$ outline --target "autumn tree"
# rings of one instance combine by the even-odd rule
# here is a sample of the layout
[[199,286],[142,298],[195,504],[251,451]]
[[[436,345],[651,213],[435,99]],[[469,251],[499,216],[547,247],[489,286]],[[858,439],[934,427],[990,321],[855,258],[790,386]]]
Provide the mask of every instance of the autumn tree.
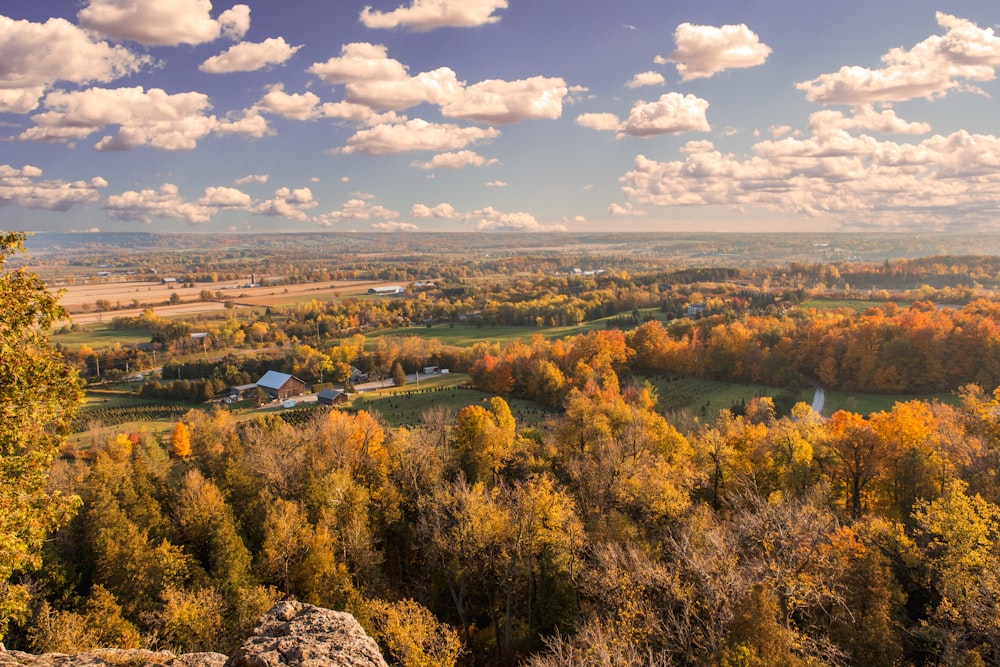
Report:
[[190,431],[186,424],[182,421],[177,421],[171,435],[171,448],[173,453],[177,458],[186,459],[191,455],[191,446]]
[[23,269],[3,271],[5,260],[24,249],[24,233],[0,232],[0,411],[0,573],[0,640],[12,619],[23,619],[28,607],[29,589],[15,580],[15,574],[39,568],[42,543],[48,533],[66,521],[75,509],[76,499],[47,491],[47,480],[54,456],[68,433],[70,422],[83,397],[75,371],[64,363],[62,357],[49,343],[53,323],[67,315],[37,276]]

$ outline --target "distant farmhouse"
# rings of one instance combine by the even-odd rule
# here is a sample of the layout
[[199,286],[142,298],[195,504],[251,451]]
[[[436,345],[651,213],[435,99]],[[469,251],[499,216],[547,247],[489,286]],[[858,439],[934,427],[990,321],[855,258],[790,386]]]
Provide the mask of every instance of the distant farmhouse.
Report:
[[257,389],[257,383],[252,383],[248,384],[234,386],[230,388],[230,394],[231,400],[244,400],[250,397],[255,389]]
[[292,375],[273,371],[269,371],[257,381],[256,385],[267,393],[272,400],[284,400],[288,398],[301,395],[305,393],[306,383],[302,380]]
[[368,290],[368,295],[389,295],[402,294],[405,290],[405,288],[401,286],[381,286],[379,287],[373,287]]
[[324,389],[317,394],[317,400],[320,404],[332,406],[342,404],[348,402],[348,397],[342,390],[332,389]]

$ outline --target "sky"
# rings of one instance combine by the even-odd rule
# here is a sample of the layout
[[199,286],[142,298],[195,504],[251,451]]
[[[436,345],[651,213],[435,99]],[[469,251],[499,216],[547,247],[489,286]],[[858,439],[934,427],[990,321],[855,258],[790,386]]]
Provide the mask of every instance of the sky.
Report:
[[996,0],[685,0],[401,0],[358,2],[351,0],[169,0],[0,0],[0,229],[42,231],[248,232],[336,231],[543,232],[1000,231],[1000,7]]

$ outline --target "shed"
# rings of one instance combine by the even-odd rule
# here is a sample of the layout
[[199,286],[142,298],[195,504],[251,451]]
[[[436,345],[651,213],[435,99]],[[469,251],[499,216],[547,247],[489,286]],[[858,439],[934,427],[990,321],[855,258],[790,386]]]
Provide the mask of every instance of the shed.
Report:
[[346,394],[342,390],[330,389],[329,388],[323,390],[317,394],[317,399],[318,403],[331,406],[341,404],[347,402],[348,398]]
[[302,380],[292,375],[273,371],[269,371],[256,382],[257,386],[264,390],[272,399],[283,400],[294,396],[298,396],[305,393],[306,383]]

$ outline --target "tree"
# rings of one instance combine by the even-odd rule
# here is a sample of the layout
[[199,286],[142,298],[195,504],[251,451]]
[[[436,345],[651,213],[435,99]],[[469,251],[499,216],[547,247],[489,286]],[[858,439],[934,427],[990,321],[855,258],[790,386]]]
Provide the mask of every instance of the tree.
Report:
[[187,426],[183,421],[178,421],[173,429],[171,437],[171,447],[174,454],[177,458],[185,459],[191,455],[191,448],[190,431]]
[[407,380],[405,372],[400,363],[396,362],[392,369],[392,377],[395,386],[400,387],[405,385]]
[[[22,617],[27,610],[28,592],[24,585],[13,583],[13,575],[40,567],[42,544],[48,533],[67,521],[75,510],[78,499],[47,491],[48,476],[55,454],[67,435],[71,421],[83,398],[75,371],[65,364],[60,353],[51,346],[49,338],[54,322],[67,315],[39,277],[22,269],[0,274],[0,391],[0,552],[0,640],[4,635],[9,621]],[[0,271],[8,257],[23,250],[24,234],[0,232]]]

